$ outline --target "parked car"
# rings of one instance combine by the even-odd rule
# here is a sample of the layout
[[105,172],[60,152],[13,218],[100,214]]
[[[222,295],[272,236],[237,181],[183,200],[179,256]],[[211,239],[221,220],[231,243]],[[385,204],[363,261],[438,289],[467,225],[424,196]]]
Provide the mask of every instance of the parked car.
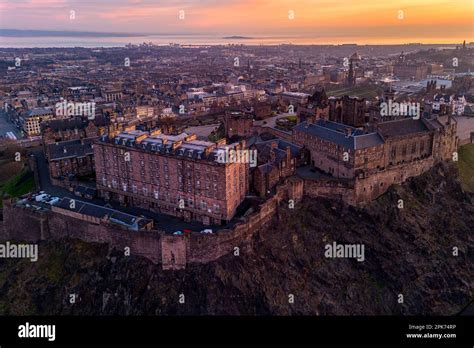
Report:
[[38,202],[40,202],[44,200],[48,195],[43,193],[44,194],[40,194],[35,197],[35,201]]
[[60,200],[60,198],[58,197],[53,197],[49,199],[49,201],[48,199],[46,203],[50,205],[53,205],[59,202]]
[[177,231],[172,234],[174,235],[183,235],[183,232],[181,231]]
[[201,233],[206,234],[212,234],[213,233],[212,229],[205,229],[201,231]]
[[47,194],[41,199],[41,202],[45,203],[49,200],[51,199],[51,195]]

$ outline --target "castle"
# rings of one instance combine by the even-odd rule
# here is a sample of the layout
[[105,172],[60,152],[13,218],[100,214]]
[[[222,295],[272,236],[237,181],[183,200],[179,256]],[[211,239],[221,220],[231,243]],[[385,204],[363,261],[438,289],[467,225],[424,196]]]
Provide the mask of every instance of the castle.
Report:
[[[225,139],[216,143],[197,139],[195,134],[164,135],[159,130],[148,132],[131,129],[97,137],[90,145],[93,155],[85,168],[95,170],[97,190],[100,198],[177,217],[185,221],[198,221],[205,225],[222,225],[234,220],[227,228],[208,235],[196,231],[174,236],[154,227],[153,220],[80,201],[71,206],[71,199],[63,198],[60,203],[49,207],[8,199],[4,200],[4,224],[0,231],[0,237],[35,241],[53,238],[71,237],[90,242],[106,242],[113,248],[129,248],[133,254],[146,257],[166,269],[182,269],[189,263],[210,262],[240,247],[276,216],[280,204],[299,201],[303,196],[337,199],[352,205],[364,204],[380,196],[393,184],[399,184],[430,169],[439,161],[453,160],[459,141],[456,135],[457,122],[454,117],[435,117],[404,118],[386,122],[366,124],[365,100],[351,97],[328,98],[322,88],[307,99],[307,104],[299,109],[298,124],[289,132],[269,126],[255,125],[251,117],[237,113],[227,113],[226,118],[227,135],[251,138],[262,133],[273,134],[277,139],[252,142],[249,149],[258,153],[256,167],[251,169],[248,161],[218,161],[222,152],[247,150],[246,140],[228,145]],[[75,146],[88,140],[79,138],[47,145],[50,166],[62,161],[54,173],[64,176],[64,156],[70,152],[66,145]],[[261,203],[239,218],[234,219],[238,208],[251,190],[251,185]],[[315,175],[304,175],[298,170],[308,166]]]
[[308,98],[308,102],[298,108],[298,121],[301,122],[307,121],[308,122],[313,123],[318,119],[323,119],[340,123],[343,123],[355,127],[361,127],[367,122],[366,113],[366,100],[363,98],[352,97],[348,96],[338,97],[328,97],[325,92],[324,88],[317,88],[313,95]]
[[364,203],[374,199],[385,192],[390,185],[401,183],[411,176],[419,175],[432,167],[436,162],[444,160],[452,160],[458,146],[458,139],[456,135],[457,121],[449,116],[445,122],[435,118],[430,119],[424,118],[416,119],[408,118],[376,124],[374,130],[366,132],[360,129],[319,118],[315,123],[302,122],[293,129],[293,141],[309,150],[311,165],[334,178],[348,180],[353,186],[353,192],[343,198],[350,204]]

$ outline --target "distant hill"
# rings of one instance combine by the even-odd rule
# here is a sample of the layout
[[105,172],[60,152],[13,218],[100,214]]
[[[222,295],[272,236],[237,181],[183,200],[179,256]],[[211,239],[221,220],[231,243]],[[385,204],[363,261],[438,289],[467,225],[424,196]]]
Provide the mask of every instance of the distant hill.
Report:
[[227,37],[223,37],[223,39],[253,39],[252,37],[238,36],[225,36]]

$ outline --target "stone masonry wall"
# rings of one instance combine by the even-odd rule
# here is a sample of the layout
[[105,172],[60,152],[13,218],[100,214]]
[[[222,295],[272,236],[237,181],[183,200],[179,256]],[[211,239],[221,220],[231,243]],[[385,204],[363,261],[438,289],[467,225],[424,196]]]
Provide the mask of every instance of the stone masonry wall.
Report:
[[282,201],[291,199],[296,202],[302,199],[303,193],[303,180],[296,178],[290,178],[276,189],[276,194],[259,206],[258,211],[244,217],[231,229],[218,231],[218,233],[210,234],[191,233],[190,235],[182,236],[165,235],[163,231],[131,231],[114,225],[103,223],[98,224],[81,220],[74,217],[51,211],[38,212],[25,207],[13,207],[14,200],[4,200],[4,225],[0,232],[0,240],[22,240],[32,242],[49,239],[74,238],[89,242],[108,243],[109,247],[124,250],[129,246],[131,254],[145,257],[156,263],[161,263],[164,269],[183,269],[187,263],[204,263],[212,261],[232,252],[235,247],[240,247],[273,218],[277,211],[279,205]]
[[407,164],[403,164],[377,173],[372,174],[366,178],[356,178],[354,182],[342,182],[322,180],[304,179],[304,194],[313,197],[324,197],[334,199],[341,199],[345,202],[352,205],[361,204],[372,201],[387,191],[392,184],[398,184],[402,183],[411,177],[420,175],[434,166],[434,161],[432,157]]

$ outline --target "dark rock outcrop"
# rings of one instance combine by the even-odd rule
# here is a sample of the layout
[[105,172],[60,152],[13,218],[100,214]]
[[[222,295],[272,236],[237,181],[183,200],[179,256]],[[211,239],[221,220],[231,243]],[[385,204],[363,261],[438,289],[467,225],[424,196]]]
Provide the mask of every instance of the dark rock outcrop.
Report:
[[[270,225],[241,250],[239,256],[228,255],[210,264],[191,264],[183,271],[165,271],[143,258],[124,255],[117,251],[109,253],[106,245],[85,243],[76,240],[48,241],[40,243],[40,259],[35,263],[25,260],[0,260],[0,315],[48,314],[119,315],[202,315],[206,314],[255,315],[378,315],[410,314],[447,315],[459,313],[474,297],[473,265],[474,237],[474,196],[462,190],[454,167],[442,164],[400,186],[391,187],[387,193],[367,206],[358,208],[325,199],[305,199],[293,209],[282,206]],[[365,248],[365,260],[324,258],[324,246],[334,241],[338,243],[363,244]],[[76,304],[69,302],[69,294],[79,294]],[[453,256],[453,247],[459,248],[459,256]],[[179,302],[180,294],[184,294],[185,304]],[[403,294],[403,303],[398,303],[399,294]],[[399,199],[403,200],[403,209],[399,208]],[[294,295],[294,303],[290,303],[290,295]]]

